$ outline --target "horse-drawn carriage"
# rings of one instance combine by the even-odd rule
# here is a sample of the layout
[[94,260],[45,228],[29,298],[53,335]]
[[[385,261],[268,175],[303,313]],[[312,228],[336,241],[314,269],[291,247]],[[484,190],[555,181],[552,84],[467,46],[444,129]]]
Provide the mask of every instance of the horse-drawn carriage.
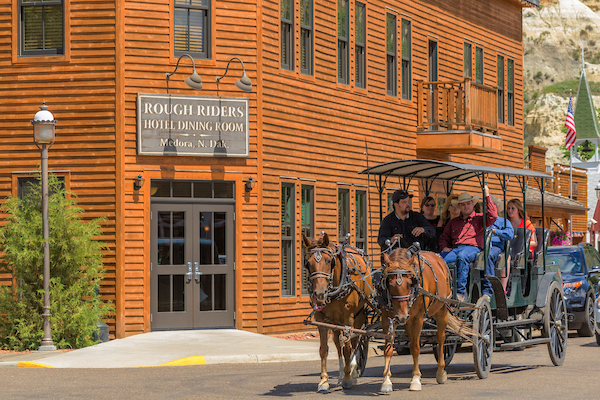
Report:
[[[349,380],[364,372],[370,340],[385,339],[386,364],[382,391],[391,391],[389,360],[393,348],[400,354],[411,351],[414,361],[412,390],[420,390],[418,359],[421,345],[433,344],[438,366],[437,383],[446,382],[444,366],[450,363],[457,348],[466,341],[472,343],[475,371],[480,378],[486,378],[490,370],[492,351],[522,348],[546,343],[552,363],[560,366],[565,358],[567,334],[567,316],[560,273],[554,265],[545,263],[549,232],[544,226],[536,229],[538,246],[532,254],[529,250],[531,231],[521,228],[515,230],[515,237],[506,246],[496,265],[496,276],[487,276],[494,290],[494,297],[482,296],[481,282],[490,250],[492,231],[484,230],[484,247],[471,264],[466,294],[463,301],[456,300],[456,265],[446,265],[437,254],[420,250],[419,245],[404,249],[384,251],[381,284],[372,286],[371,258],[379,258],[381,252],[368,255],[348,245],[346,240],[329,251],[329,272],[323,272],[325,264],[320,262],[326,249],[322,237],[319,242],[305,241],[314,310],[306,322],[319,326],[321,337],[321,357],[326,356],[327,328],[333,328],[336,344],[346,344],[344,366],[340,357],[340,377],[345,388],[352,386]],[[488,167],[430,160],[403,160],[377,165],[360,173],[374,175],[379,194],[380,220],[383,216],[383,196],[387,180],[397,176],[405,190],[415,178],[421,180],[427,197],[435,180],[441,181],[448,196],[456,182],[477,178],[483,193],[490,176],[498,177],[505,205],[509,179],[516,178],[523,195],[523,206],[530,179],[542,194],[542,221],[544,221],[544,194],[546,182],[552,176],[528,170]],[[326,316],[330,304],[337,303],[349,308],[342,296],[356,293],[352,305],[357,312],[350,318]],[[510,263],[510,293],[506,294],[499,278],[505,277]],[[327,376],[324,360],[322,366],[322,381],[318,389],[323,391]],[[315,287],[320,279],[320,293],[316,296]],[[356,355],[356,373],[351,361]],[[443,285],[446,279],[449,290]]]

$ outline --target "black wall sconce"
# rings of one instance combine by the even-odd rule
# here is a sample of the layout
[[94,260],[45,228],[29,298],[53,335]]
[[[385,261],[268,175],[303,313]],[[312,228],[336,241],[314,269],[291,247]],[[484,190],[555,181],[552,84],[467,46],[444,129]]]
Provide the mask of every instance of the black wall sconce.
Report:
[[143,175],[138,175],[134,180],[134,185],[133,187],[134,191],[138,191],[143,187],[145,180],[142,176]]
[[244,188],[246,193],[250,193],[253,189],[253,188],[256,183],[250,176],[247,180],[243,181],[245,184]]

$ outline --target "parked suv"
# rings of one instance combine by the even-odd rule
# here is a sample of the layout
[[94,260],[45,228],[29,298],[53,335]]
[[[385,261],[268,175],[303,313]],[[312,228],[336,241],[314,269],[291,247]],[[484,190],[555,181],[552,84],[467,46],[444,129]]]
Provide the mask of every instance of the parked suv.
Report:
[[595,317],[597,283],[600,276],[600,254],[589,242],[571,246],[555,246],[548,248],[546,262],[558,265],[562,274],[564,296],[568,313],[569,329],[577,329],[579,336],[593,336],[596,330]]

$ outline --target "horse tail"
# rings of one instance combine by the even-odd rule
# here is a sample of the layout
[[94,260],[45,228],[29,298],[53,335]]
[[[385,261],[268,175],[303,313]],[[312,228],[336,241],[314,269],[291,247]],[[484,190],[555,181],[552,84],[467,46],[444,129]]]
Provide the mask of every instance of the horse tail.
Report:
[[447,328],[451,330],[472,343],[474,343],[474,338],[480,335],[470,327],[469,327],[465,321],[459,318],[448,312],[448,323]]

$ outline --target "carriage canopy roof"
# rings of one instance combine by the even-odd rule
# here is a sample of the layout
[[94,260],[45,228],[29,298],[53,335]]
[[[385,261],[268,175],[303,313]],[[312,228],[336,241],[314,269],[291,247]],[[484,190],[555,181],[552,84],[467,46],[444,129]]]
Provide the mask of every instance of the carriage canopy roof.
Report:
[[525,169],[502,168],[491,166],[482,166],[444,161],[420,159],[413,159],[411,160],[401,160],[384,163],[361,171],[359,174],[368,174],[391,176],[407,177],[412,178],[435,179],[453,181],[464,181],[485,174],[507,175],[527,177],[542,179],[550,179],[553,177],[547,174]]

